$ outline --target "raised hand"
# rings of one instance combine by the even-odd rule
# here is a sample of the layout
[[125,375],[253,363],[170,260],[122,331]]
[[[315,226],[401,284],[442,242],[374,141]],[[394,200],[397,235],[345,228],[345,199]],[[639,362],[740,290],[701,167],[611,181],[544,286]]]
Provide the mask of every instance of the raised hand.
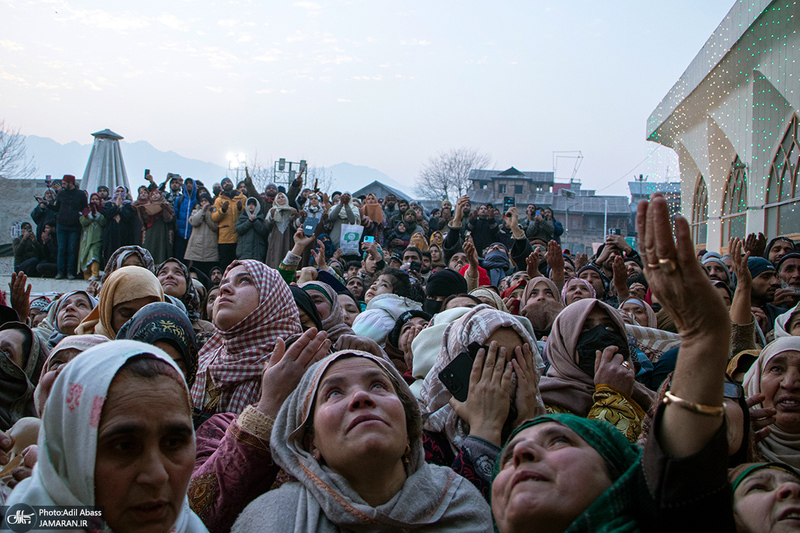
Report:
[[617,292],[618,298],[620,303],[629,297],[630,293],[627,283],[627,269],[624,263],[622,256],[616,255],[612,264],[613,274],[613,282]]
[[29,283],[26,288],[27,278],[25,272],[11,273],[11,282],[9,283],[10,295],[10,302],[12,307],[17,313],[21,321],[26,323],[30,312],[30,296],[32,287]]
[[565,276],[565,262],[562,250],[559,244],[555,240],[551,240],[548,244],[547,250],[545,254],[546,261],[551,270],[551,278],[559,288],[563,287]]
[[269,361],[265,366],[262,376],[261,397],[256,407],[261,413],[273,418],[277,416],[278,412],[286,399],[297,386],[306,370],[314,363],[326,356],[330,348],[331,342],[324,331],[318,332],[316,328],[312,327],[301,335],[287,350],[282,338],[278,338]]
[[526,420],[545,414],[545,408],[539,392],[539,375],[536,369],[533,358],[533,352],[529,343],[525,343],[515,348],[515,358],[511,361],[514,372],[517,378],[517,386],[515,398],[515,407],[517,411],[517,418],[514,422],[515,426]]
[[764,234],[759,232],[758,235],[752,233],[747,236],[744,243],[744,249],[750,252],[752,257],[762,257],[766,249],[767,240]]
[[470,434],[477,436],[500,446],[502,428],[510,409],[510,402],[512,365],[506,362],[505,348],[499,348],[494,340],[490,345],[487,355],[485,349],[481,348],[477,353],[470,376],[468,395],[465,402],[460,402],[454,398],[450,398],[450,405],[459,417],[463,419],[470,427]]

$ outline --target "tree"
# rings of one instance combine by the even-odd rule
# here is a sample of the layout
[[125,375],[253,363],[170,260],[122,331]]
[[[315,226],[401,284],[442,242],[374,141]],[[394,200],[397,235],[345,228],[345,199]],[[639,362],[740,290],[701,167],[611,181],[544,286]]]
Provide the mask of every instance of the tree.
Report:
[[431,157],[421,171],[415,187],[415,193],[423,198],[442,201],[448,199],[452,201],[465,194],[470,187],[469,174],[473,168],[486,168],[490,162],[490,156],[473,148],[462,147],[457,149],[452,149],[446,152],[440,152],[437,156]]
[[25,137],[18,131],[6,126],[5,121],[0,121],[0,178],[29,178],[33,176],[37,170],[33,157],[27,159]]

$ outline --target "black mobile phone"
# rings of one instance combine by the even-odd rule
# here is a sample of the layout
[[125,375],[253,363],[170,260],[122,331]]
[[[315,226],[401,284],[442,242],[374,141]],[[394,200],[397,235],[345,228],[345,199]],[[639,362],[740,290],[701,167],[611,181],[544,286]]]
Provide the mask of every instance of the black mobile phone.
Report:
[[411,271],[420,272],[421,268],[421,262],[415,261],[411,261],[410,264],[410,269]]
[[147,177],[150,173],[150,169],[145,169],[144,172],[144,176],[146,180]]
[[304,222],[303,227],[304,235],[309,236],[313,236],[320,219],[316,217],[307,217]]
[[612,228],[609,230],[609,234],[614,235],[621,235],[621,229],[619,228]]
[[474,360],[473,356],[467,351],[463,351],[441,371],[439,372],[438,377],[455,399],[462,402],[466,401],[468,395],[470,376]]
[[515,197],[511,197],[508,196],[504,197],[504,214],[507,213],[510,208],[515,207],[516,203],[515,202]]

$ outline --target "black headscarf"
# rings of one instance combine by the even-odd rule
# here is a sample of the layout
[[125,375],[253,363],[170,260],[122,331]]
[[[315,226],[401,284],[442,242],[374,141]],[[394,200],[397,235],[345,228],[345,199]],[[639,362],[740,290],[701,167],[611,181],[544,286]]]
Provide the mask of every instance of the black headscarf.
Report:
[[322,321],[315,305],[308,294],[301,288],[295,285],[290,285],[289,287],[293,296],[298,309],[304,311],[313,321],[318,331],[323,331]]
[[117,339],[135,340],[150,344],[160,340],[169,342],[178,350],[187,369],[187,383],[190,389],[194,381],[198,366],[198,349],[194,331],[188,316],[178,307],[172,304],[164,302],[156,302],[145,306],[135,313],[131,319],[122,326],[117,335]]
[[194,321],[199,319],[200,297],[192,281],[192,278],[188,267],[175,257],[171,257],[159,265],[155,270],[156,277],[167,263],[175,263],[181,267],[184,275],[186,286],[186,292],[178,298],[184,305],[190,320]]
[[468,289],[466,279],[459,273],[449,269],[443,269],[435,272],[429,276],[426,285],[426,298],[423,307],[426,312],[432,315],[438,313],[441,308],[443,301],[436,301],[436,297],[446,297],[458,294],[467,293]]
[[6,431],[19,419],[25,417],[36,417],[36,412],[33,399],[35,387],[38,382],[43,364],[47,358],[49,352],[47,348],[31,330],[27,325],[20,322],[8,322],[0,326],[0,330],[14,329],[20,331],[25,337],[22,368],[13,363],[9,355],[4,352],[0,351],[0,407],[0,431]]
[[399,348],[399,340],[402,328],[407,322],[413,318],[424,318],[427,322],[431,320],[432,316],[426,312],[418,310],[409,310],[400,315],[395,324],[392,330],[387,337],[387,341],[393,346]]

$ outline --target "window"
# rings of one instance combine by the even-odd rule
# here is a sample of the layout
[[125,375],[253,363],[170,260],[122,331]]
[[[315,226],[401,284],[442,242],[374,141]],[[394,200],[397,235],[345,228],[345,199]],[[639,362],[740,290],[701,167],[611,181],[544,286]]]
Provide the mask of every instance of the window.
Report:
[[506,185],[504,184],[498,184],[498,193],[500,194],[504,194],[506,191]]
[[519,195],[523,194],[523,186],[521,185],[515,185],[514,188],[514,193],[515,195]]
[[731,237],[745,238],[746,232],[747,191],[746,184],[746,167],[737,155],[732,164],[726,183],[723,195],[722,216],[722,246],[726,247]]
[[708,207],[708,193],[706,184],[702,175],[698,173],[697,183],[695,188],[692,212],[692,235],[695,244],[705,246],[707,239]]
[[800,227],[800,200],[797,189],[798,163],[800,156],[800,147],[798,143],[798,119],[797,115],[792,115],[788,128],[781,142],[778,146],[771,165],[768,181],[765,206],[766,216],[766,227],[767,237],[771,238],[783,234],[796,233]]

